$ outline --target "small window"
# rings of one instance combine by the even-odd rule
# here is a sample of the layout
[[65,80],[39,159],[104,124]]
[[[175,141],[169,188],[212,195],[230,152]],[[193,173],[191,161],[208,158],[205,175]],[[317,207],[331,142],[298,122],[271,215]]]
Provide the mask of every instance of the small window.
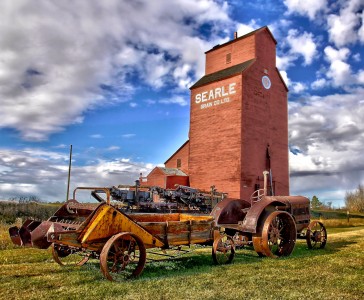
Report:
[[181,166],[181,159],[177,159],[177,168],[180,168]]
[[229,54],[226,54],[226,64],[232,63],[231,62],[231,53],[227,53]]

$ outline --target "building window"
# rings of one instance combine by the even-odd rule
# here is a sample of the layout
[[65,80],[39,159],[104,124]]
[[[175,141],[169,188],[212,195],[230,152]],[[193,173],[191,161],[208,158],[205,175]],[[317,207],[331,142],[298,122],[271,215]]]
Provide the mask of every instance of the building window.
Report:
[[229,54],[226,54],[226,64],[232,63],[231,62],[231,53],[227,53]]
[[181,166],[181,159],[177,159],[177,168],[180,168]]

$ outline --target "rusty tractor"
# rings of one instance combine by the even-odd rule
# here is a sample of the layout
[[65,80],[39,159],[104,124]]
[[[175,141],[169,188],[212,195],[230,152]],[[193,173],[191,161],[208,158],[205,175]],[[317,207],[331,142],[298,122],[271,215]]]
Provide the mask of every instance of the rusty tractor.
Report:
[[[171,196],[171,191],[152,191],[149,196],[145,194],[148,205],[141,203],[126,193],[110,188],[89,187],[74,189],[73,198],[64,203],[48,221],[27,220],[20,228],[12,226],[9,230],[10,236],[14,244],[45,249],[51,247],[54,260],[61,265],[69,263],[79,266],[84,265],[90,258],[99,259],[101,271],[105,278],[111,281],[138,276],[142,272],[149,255],[149,249],[181,249],[182,246],[195,244],[212,246],[212,259],[217,264],[224,264],[232,262],[237,248],[252,246],[259,256],[277,257],[290,255],[294,249],[297,237],[305,237],[309,248],[325,248],[327,233],[323,223],[315,221],[310,222],[309,200],[301,196],[267,196],[265,179],[264,189],[255,191],[250,201],[219,197],[211,193],[211,198],[184,187]],[[90,190],[92,195],[101,203],[98,204],[81,203],[76,200],[77,190]],[[210,214],[206,213],[209,200],[217,200]],[[169,194],[168,202],[159,196]],[[172,199],[181,202],[179,206],[173,205]],[[112,202],[113,197],[120,206]],[[182,193],[184,189],[188,195]],[[134,192],[134,197],[139,194]]]

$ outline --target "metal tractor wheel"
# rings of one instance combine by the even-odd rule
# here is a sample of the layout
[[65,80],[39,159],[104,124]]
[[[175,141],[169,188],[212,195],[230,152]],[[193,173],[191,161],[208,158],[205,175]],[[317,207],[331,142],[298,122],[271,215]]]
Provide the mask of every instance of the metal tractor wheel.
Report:
[[212,256],[214,263],[219,265],[223,264],[227,264],[231,263],[235,255],[235,248],[233,239],[230,236],[226,235],[222,235],[217,238],[214,241],[212,249]]
[[309,225],[306,232],[306,241],[309,249],[321,249],[325,247],[327,239],[327,232],[325,227],[322,222],[316,221],[312,221]]
[[292,252],[294,248],[296,240],[296,227],[295,222],[292,216],[288,213],[284,211],[274,211],[269,215],[264,222],[261,238],[261,253],[266,256],[270,257],[275,258],[283,256],[289,256]]
[[100,257],[100,267],[103,274],[109,281],[116,281],[134,277],[137,277],[143,271],[146,260],[146,250],[143,242],[139,237],[132,233],[120,233],[113,236],[107,241],[102,250]]
[[56,244],[52,244],[52,256],[55,262],[62,266],[72,265],[75,266],[81,266],[85,264],[89,259],[90,254],[82,252],[78,252],[76,249],[72,249],[67,246],[63,246]]

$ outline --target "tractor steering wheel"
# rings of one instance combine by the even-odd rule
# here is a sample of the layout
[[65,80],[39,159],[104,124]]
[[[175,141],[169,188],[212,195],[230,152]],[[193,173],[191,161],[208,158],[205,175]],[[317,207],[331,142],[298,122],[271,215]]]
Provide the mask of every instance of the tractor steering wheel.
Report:
[[251,197],[252,202],[257,202],[261,200],[264,195],[264,189],[259,189],[255,191],[254,191],[251,196],[250,199]]

